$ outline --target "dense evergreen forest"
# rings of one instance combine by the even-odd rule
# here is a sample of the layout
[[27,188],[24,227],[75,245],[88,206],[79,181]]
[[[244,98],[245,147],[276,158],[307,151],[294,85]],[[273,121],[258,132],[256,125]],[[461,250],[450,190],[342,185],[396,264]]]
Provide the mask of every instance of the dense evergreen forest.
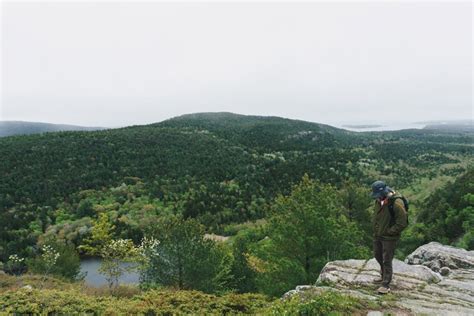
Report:
[[[150,236],[160,241],[154,249],[166,254],[167,272],[161,271],[165,259],[149,254],[146,268],[142,270],[143,287],[170,286],[213,293],[231,290],[279,295],[297,284],[313,283],[322,267],[328,260],[370,257],[371,228],[370,223],[372,202],[369,198],[369,185],[380,178],[410,199],[410,226],[404,233],[399,251],[401,257],[427,241],[437,240],[474,250],[474,205],[473,132],[464,130],[435,129],[356,133],[320,124],[273,117],[245,116],[227,113],[202,113],[182,116],[156,124],[98,131],[61,132],[0,138],[0,261],[10,273],[45,270],[40,258],[47,244],[70,257],[96,254],[104,241],[131,240],[136,247]],[[208,234],[230,236],[230,242],[217,242],[208,238]],[[75,279],[59,268],[54,274]],[[184,258],[192,258],[193,262],[183,262]],[[179,270],[172,262],[180,262]],[[21,262],[14,258],[27,258]]]

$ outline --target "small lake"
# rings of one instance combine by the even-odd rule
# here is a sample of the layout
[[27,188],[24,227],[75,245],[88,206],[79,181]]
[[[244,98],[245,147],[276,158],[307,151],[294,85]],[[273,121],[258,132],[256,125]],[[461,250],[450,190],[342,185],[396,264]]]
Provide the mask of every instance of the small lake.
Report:
[[[107,285],[107,281],[103,275],[99,273],[98,269],[99,269],[101,263],[101,259],[95,258],[85,259],[81,260],[81,273],[86,274],[85,279],[84,278],[86,284],[94,286],[98,286]],[[139,274],[134,272],[135,273],[125,273],[119,280],[120,284],[139,284]],[[129,265],[128,263],[124,263],[121,265],[125,266]]]

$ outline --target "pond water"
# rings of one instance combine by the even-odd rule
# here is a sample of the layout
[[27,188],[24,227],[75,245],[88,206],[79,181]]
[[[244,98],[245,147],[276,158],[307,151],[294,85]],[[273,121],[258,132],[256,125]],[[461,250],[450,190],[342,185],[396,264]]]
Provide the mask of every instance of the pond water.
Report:
[[[107,282],[104,276],[100,274],[98,270],[101,264],[101,260],[97,258],[90,258],[81,260],[81,273],[85,274],[85,280],[84,278],[86,284],[94,286],[98,286],[107,285]],[[135,273],[125,273],[119,280],[120,284],[139,284],[139,274],[134,272]],[[123,263],[123,266],[127,266],[127,263]]]

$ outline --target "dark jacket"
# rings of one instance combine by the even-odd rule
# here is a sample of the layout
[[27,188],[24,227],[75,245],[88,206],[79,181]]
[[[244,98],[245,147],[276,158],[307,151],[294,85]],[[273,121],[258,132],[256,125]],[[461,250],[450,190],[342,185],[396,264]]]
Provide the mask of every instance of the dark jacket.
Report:
[[[374,237],[384,240],[398,240],[402,231],[407,225],[407,214],[402,200],[398,198],[394,198],[398,195],[394,195],[391,197],[389,197],[389,202],[381,207],[379,201],[375,201],[374,213],[373,218],[373,225]],[[394,203],[394,221],[392,221],[391,215],[388,207],[390,203]]]

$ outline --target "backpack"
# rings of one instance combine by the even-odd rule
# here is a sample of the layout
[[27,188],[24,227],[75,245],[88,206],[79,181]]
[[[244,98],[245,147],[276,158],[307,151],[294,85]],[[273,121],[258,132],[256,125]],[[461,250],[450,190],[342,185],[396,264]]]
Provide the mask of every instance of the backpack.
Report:
[[407,214],[407,225],[408,223],[408,219],[409,201],[403,196],[396,196],[392,199],[389,199],[389,202],[388,207],[391,217],[391,225],[393,225],[395,221],[395,215],[394,208],[395,200],[397,199],[401,199],[403,202],[405,210]]

